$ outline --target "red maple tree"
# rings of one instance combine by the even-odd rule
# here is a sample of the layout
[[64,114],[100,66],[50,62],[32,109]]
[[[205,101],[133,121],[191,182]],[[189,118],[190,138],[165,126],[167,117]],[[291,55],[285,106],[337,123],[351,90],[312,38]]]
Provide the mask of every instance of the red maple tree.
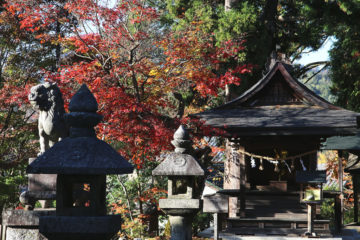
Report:
[[[244,65],[229,69],[220,74],[216,71],[222,63],[235,58],[242,49],[241,43],[229,41],[223,43],[221,47],[216,47],[210,35],[200,31],[198,27],[201,22],[195,22],[182,32],[164,33],[159,26],[159,12],[141,0],[121,1],[110,7],[92,0],[54,1],[42,1],[27,0],[23,1],[9,1],[7,8],[21,19],[21,28],[34,33],[43,41],[50,41],[61,45],[63,58],[77,59],[68,64],[62,64],[56,72],[49,72],[46,76],[47,80],[59,83],[67,101],[79,84],[86,83],[97,98],[104,120],[98,129],[99,135],[108,141],[117,144],[119,152],[131,160],[140,168],[145,161],[153,160],[162,151],[170,148],[170,141],[174,131],[184,114],[173,114],[173,109],[177,104],[170,100],[172,94],[190,90],[202,98],[216,96],[219,90],[227,84],[240,84],[240,74],[249,72],[250,66]],[[44,31],[50,26],[59,23],[67,27],[67,35],[54,35],[54,31]],[[75,17],[77,25],[71,24]],[[191,111],[199,110],[198,106]]]

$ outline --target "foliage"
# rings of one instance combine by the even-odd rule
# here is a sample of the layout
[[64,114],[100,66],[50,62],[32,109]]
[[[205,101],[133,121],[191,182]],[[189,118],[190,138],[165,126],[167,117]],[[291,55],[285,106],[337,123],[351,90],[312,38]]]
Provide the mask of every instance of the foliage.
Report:
[[24,164],[20,164],[15,167],[14,167],[9,170],[1,170],[0,179],[0,207],[1,209],[9,207],[15,207],[18,205],[19,199],[19,194],[26,181],[24,170]]
[[[329,70],[325,69],[326,70],[317,69],[313,69],[308,72],[304,78],[303,78],[299,80],[303,83],[310,89],[319,96],[332,103],[334,103],[336,100],[335,96],[331,94],[330,85],[331,87],[332,83],[330,76]],[[320,71],[318,74],[316,72]]]
[[[245,40],[244,45],[244,49],[235,61],[230,64],[236,65],[240,63],[251,63],[256,67],[251,75],[245,76],[240,86],[234,89],[238,94],[247,89],[266,72],[266,63],[272,51],[279,53],[284,53],[287,57],[293,61],[299,58],[302,52],[310,50],[315,50],[319,48],[327,38],[324,27],[326,23],[324,18],[319,18],[316,10],[318,6],[311,1],[302,0],[294,1],[283,0],[271,1],[234,1],[230,9],[225,10],[223,1],[199,0],[194,0],[190,1],[180,0],[174,1],[168,0],[167,8],[169,13],[168,18],[173,20],[173,28],[180,30],[186,29],[195,19],[201,22],[200,30],[210,33],[214,35],[217,46],[221,43],[229,40],[238,41]],[[305,69],[310,69],[314,66]]]
[[329,36],[334,36],[335,41],[330,52],[330,68],[332,83],[331,92],[336,98],[336,104],[348,109],[359,111],[359,77],[358,70],[360,66],[360,40],[359,36],[360,29],[357,19],[359,19],[360,13],[360,5],[359,1],[353,0],[348,1],[340,0],[335,1],[307,1],[313,8],[313,12],[320,18],[324,20],[325,24],[324,26],[325,34]]
[[210,223],[213,219],[212,214],[208,213],[198,212],[193,219],[192,225],[193,235],[195,235],[195,236],[202,231],[210,227]]
[[348,109],[356,111],[360,110],[359,100],[360,92],[360,80],[359,76],[360,62],[360,43],[359,45],[360,40],[358,35],[360,31],[353,31],[350,28],[344,29],[342,34],[338,36],[338,39],[333,48],[331,52],[331,75],[333,83],[332,89],[332,93],[337,97],[337,104]]
[[40,47],[40,43],[30,34],[21,31],[18,19],[3,5],[5,1],[1,1],[0,18],[0,97],[0,200],[0,210],[5,206],[15,206],[18,202],[18,195],[20,191],[20,186],[24,185],[26,181],[25,176],[25,168],[28,158],[36,156],[36,150],[37,146],[34,141],[36,134],[36,125],[32,118],[35,114],[26,103],[28,85],[41,77],[41,69],[53,64],[48,57],[49,50],[46,46]]

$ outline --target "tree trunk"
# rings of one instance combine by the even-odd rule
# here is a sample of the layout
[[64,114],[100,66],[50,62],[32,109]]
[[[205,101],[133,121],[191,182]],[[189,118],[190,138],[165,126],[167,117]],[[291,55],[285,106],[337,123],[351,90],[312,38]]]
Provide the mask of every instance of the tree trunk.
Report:
[[[225,87],[225,100],[226,102],[230,101],[234,98],[233,93],[232,84],[227,84]],[[239,2],[239,0],[225,0],[225,11],[228,11],[235,7]]]

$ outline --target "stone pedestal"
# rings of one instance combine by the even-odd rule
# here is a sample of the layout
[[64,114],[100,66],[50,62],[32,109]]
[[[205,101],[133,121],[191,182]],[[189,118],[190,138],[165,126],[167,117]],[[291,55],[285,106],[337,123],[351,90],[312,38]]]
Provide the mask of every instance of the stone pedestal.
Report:
[[102,240],[111,239],[121,228],[121,215],[107,215],[105,216],[45,216],[40,218],[40,232],[50,240]]
[[193,215],[181,216],[171,216],[170,214],[169,218],[171,226],[171,240],[191,240],[192,238],[192,221]]
[[46,240],[46,238],[39,233],[39,218],[42,216],[51,216],[55,215],[55,209],[39,210],[37,209],[33,211],[15,210],[4,210],[2,214],[2,240]]
[[[32,210],[35,206],[36,201],[40,200],[40,205],[41,203],[42,208],[49,208],[51,205],[51,200],[55,200],[56,196],[56,190],[57,174],[28,174],[28,190],[24,192],[20,195],[20,200],[25,206],[25,210]],[[30,164],[37,158],[29,158],[29,164]]]
[[47,239],[40,234],[38,229],[30,229],[18,228],[8,227],[6,231],[6,240],[45,240]]

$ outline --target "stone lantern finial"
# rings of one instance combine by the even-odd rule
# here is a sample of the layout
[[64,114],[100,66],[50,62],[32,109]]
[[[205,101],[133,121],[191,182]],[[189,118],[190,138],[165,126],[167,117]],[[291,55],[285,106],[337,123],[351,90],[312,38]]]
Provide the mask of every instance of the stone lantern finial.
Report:
[[191,154],[193,153],[192,145],[192,141],[191,140],[188,132],[184,125],[180,125],[179,127],[174,134],[174,140],[170,142],[172,143],[172,144],[175,148],[175,150],[174,150],[176,153]]
[[70,113],[65,115],[66,121],[70,127],[70,137],[95,137],[95,131],[93,128],[102,120],[102,116],[96,113],[98,109],[98,105],[96,99],[84,83],[81,87],[72,98],[70,102],[69,107]]

